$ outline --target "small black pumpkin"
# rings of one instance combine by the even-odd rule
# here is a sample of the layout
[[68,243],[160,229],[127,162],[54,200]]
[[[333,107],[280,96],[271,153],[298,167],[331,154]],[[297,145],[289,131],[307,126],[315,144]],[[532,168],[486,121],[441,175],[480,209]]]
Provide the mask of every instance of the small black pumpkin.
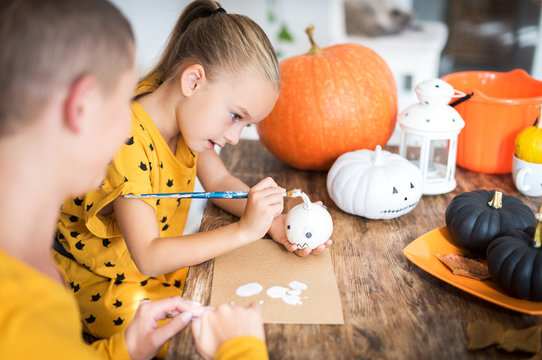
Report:
[[506,292],[512,296],[523,299],[535,301],[542,301],[542,253],[540,233],[541,222],[539,222],[535,233],[534,226],[524,230],[512,230],[497,238],[489,244],[487,251],[487,259],[489,271],[494,281]]
[[534,227],[536,223],[533,211],[518,198],[506,195],[499,191],[476,190],[470,192],[466,192],[456,195],[450,202],[446,210],[445,217],[446,225],[453,239],[459,244],[476,253],[485,254],[489,243],[498,236],[509,230],[523,230],[530,226]]

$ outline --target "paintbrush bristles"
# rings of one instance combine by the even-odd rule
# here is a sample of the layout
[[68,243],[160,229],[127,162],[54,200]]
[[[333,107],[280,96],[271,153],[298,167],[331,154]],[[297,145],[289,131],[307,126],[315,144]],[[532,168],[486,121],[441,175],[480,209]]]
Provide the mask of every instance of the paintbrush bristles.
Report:
[[301,190],[299,189],[294,189],[287,191],[285,196],[288,197],[299,197],[301,194]]

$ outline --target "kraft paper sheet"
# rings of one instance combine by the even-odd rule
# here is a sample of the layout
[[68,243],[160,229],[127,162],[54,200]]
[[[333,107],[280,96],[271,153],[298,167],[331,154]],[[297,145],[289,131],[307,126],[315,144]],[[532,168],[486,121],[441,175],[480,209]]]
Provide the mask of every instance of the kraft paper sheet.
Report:
[[[329,250],[320,255],[313,255],[302,258],[286,250],[279,244],[269,239],[262,239],[255,242],[215,258],[211,300],[211,306],[233,302],[237,305],[248,305],[253,302],[260,302],[265,323],[327,324],[343,324],[344,322],[340,298]],[[302,304],[293,305],[285,303],[281,298],[272,298],[266,294],[266,290],[273,286],[280,286],[288,288],[291,281],[296,281],[306,284],[308,288],[299,295]],[[236,289],[240,286],[248,283],[258,283],[263,286],[263,290],[258,294],[247,297],[236,296]]]

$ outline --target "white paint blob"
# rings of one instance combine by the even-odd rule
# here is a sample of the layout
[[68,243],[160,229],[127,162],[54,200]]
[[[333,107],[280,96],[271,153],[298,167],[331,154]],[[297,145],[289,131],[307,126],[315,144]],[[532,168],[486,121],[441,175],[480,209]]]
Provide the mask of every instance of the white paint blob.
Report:
[[293,281],[289,283],[289,285],[292,289],[305,290],[307,289],[307,285],[303,283],[297,281]]
[[284,287],[278,286],[272,286],[271,288],[267,289],[266,294],[272,298],[280,298],[286,295],[286,293],[289,289]]
[[[301,297],[302,291],[308,288],[306,284],[296,281],[289,282],[289,287],[277,286],[272,286],[266,290],[266,294],[273,299],[280,299],[287,304],[292,305],[302,305]],[[255,295],[261,292],[264,288],[258,283],[250,283],[240,286],[236,290],[236,295],[243,297],[247,297]],[[260,300],[260,304],[263,304],[264,300]]]
[[262,285],[258,283],[250,283],[240,286],[236,289],[236,294],[239,296],[243,297],[247,297],[255,295],[261,292],[263,289]]
[[297,289],[292,289],[294,290],[288,290],[287,293],[289,295],[299,295],[301,294],[301,290]]
[[301,305],[302,303],[299,296],[295,295],[284,295],[282,298],[282,300],[286,303],[290,305]]

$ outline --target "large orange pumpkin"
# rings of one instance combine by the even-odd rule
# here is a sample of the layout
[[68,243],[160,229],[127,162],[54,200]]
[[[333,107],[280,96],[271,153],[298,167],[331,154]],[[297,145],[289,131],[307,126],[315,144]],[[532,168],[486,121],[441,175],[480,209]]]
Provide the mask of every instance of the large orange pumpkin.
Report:
[[306,170],[328,170],[338,157],[347,152],[360,149],[374,149],[378,145],[385,146],[395,128],[397,109],[397,92],[393,75],[384,60],[373,51],[359,44],[340,44],[321,49],[312,40],[312,29],[308,27],[307,32],[313,46],[309,53],[286,59],[280,62],[282,86],[277,102],[269,116],[257,124],[257,131],[262,142],[278,159],[295,168]]

